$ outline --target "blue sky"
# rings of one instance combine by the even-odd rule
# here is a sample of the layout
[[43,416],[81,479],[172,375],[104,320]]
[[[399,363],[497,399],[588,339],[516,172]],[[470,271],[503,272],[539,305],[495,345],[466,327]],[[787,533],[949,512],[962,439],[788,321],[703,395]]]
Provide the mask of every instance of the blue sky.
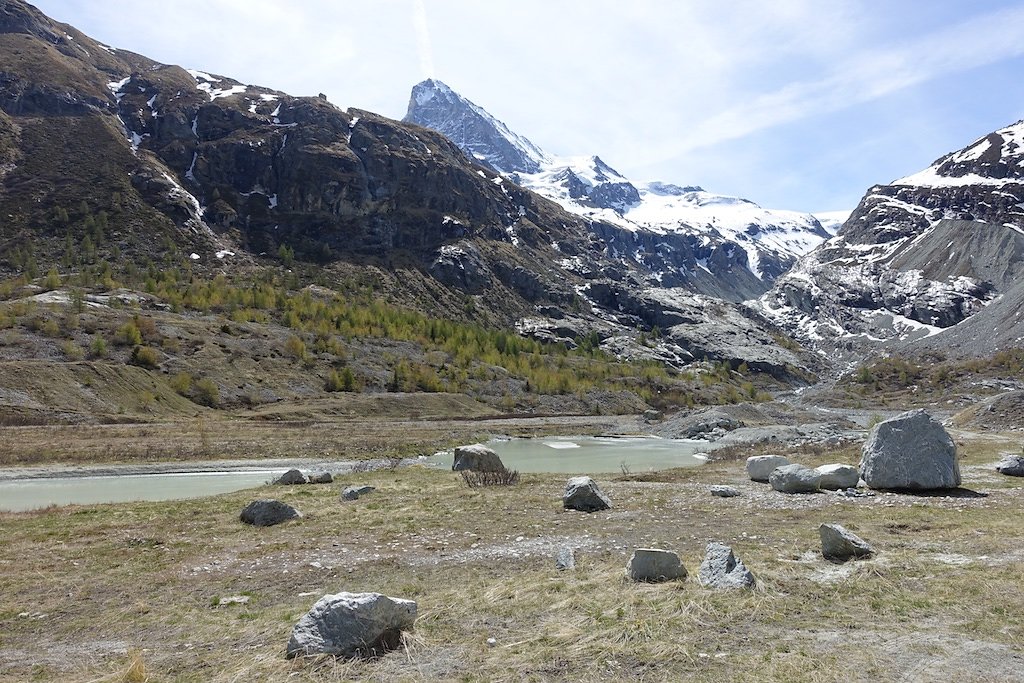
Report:
[[852,209],[868,187],[907,175],[985,134],[1024,117],[1024,2],[985,0],[675,0],[489,0],[290,0],[35,0],[39,9],[106,43],[157,59],[305,96],[324,92],[337,106],[362,108],[402,118],[412,85],[428,76],[441,79],[553,155],[598,155],[629,178],[703,185],[707,190],[746,197],[768,207],[812,211]]

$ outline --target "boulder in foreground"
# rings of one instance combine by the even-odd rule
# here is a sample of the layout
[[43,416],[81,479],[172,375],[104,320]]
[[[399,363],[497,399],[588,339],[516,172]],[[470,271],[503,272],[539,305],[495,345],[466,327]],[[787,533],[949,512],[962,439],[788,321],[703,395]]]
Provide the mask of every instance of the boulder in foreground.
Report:
[[761,482],[768,482],[771,474],[774,469],[778,467],[790,464],[789,460],[783,456],[779,455],[761,455],[759,456],[752,456],[747,459],[746,466],[746,470],[751,480]]
[[1016,455],[1004,455],[1002,459],[996,466],[996,471],[1004,475],[1021,477],[1024,476],[1024,456]]
[[699,569],[698,580],[705,587],[720,589],[743,588],[753,588],[756,584],[755,578],[742,562],[735,557],[731,547],[717,542],[707,544],[705,557]]
[[867,486],[874,489],[930,490],[957,488],[961,483],[955,444],[942,425],[923,410],[913,410],[874,425],[863,447],[859,473]]
[[402,631],[412,629],[417,615],[417,605],[414,601],[390,597],[377,593],[342,593],[323,596],[295,625],[287,647],[287,657],[322,655],[331,655],[345,658],[378,656],[400,645]]
[[496,452],[482,444],[474,444],[455,448],[452,471],[470,470],[480,472],[487,471],[503,471],[505,467]]
[[873,548],[859,537],[838,524],[822,524],[819,528],[819,533],[822,545],[822,553],[825,558],[833,562],[844,562],[850,559],[856,559],[868,557],[875,553]]
[[577,510],[585,512],[594,512],[612,508],[610,499],[601,491],[595,481],[590,476],[579,476],[568,479],[563,495],[563,508]]
[[271,526],[293,519],[301,518],[302,514],[295,508],[281,501],[270,499],[258,499],[248,504],[240,514],[240,520],[247,524],[264,527]]
[[821,475],[817,471],[800,464],[791,464],[775,468],[769,477],[769,481],[773,489],[780,492],[789,494],[802,493],[811,493],[819,491]]
[[687,570],[683,566],[677,554],[673,552],[659,549],[637,549],[633,553],[626,567],[626,574],[629,579],[638,582],[658,583],[687,577]]

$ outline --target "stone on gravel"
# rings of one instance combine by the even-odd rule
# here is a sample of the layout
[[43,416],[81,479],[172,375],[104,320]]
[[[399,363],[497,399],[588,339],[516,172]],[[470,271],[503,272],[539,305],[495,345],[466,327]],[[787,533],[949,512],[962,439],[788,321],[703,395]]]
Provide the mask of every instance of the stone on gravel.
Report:
[[761,482],[768,482],[771,474],[774,469],[778,467],[790,464],[789,460],[783,456],[779,455],[762,455],[749,457],[746,463],[746,470],[751,480]]
[[332,483],[334,478],[330,472],[322,472],[318,473],[309,475],[309,483],[313,484],[317,484]]
[[698,576],[699,582],[706,587],[719,589],[742,588],[753,588],[756,584],[755,578],[742,562],[736,558],[730,546],[715,542],[707,544],[705,558],[700,566]]
[[595,481],[590,476],[577,476],[569,479],[566,484],[563,496],[563,508],[587,512],[594,512],[608,509],[612,507],[610,499],[601,491]]
[[576,563],[575,556],[575,552],[573,548],[568,546],[564,546],[559,549],[555,565],[557,570],[562,571],[575,569]]
[[400,645],[402,631],[412,629],[417,615],[417,605],[414,601],[390,597],[377,593],[342,593],[322,597],[295,625],[287,647],[287,658],[325,654],[348,658],[360,656],[377,656]]
[[351,486],[344,488],[341,494],[341,499],[348,501],[356,500],[362,496],[375,491],[375,487],[366,485],[362,486]]
[[1004,455],[1002,459],[996,466],[996,471],[1004,475],[1021,477],[1024,476],[1024,456],[1014,455]]
[[504,471],[505,467],[496,452],[482,444],[474,444],[455,448],[452,471],[470,470],[480,472],[487,471]]
[[773,489],[786,494],[807,493],[818,492],[821,476],[817,471],[800,464],[791,464],[775,468],[769,477],[769,481]]
[[839,524],[823,524],[818,527],[822,545],[822,553],[825,558],[834,562],[844,562],[850,559],[868,557],[874,553],[873,548],[866,542]]
[[273,483],[279,485],[297,485],[309,483],[309,478],[298,469],[291,469],[276,479]]
[[892,489],[925,490],[957,488],[962,482],[957,460],[955,444],[942,425],[923,410],[919,409],[901,414],[874,426],[863,446],[860,473],[867,486],[874,489]]
[[658,583],[687,577],[687,570],[683,567],[677,554],[673,552],[659,549],[637,549],[633,553],[626,567],[626,574],[629,579],[638,582]]
[[244,508],[240,515],[240,520],[244,523],[262,527],[275,525],[293,519],[302,517],[301,513],[293,507],[281,501],[270,499],[260,499],[251,502]]
[[820,476],[820,480],[819,485],[821,489],[834,490],[852,488],[856,488],[859,482],[860,477],[859,470],[854,466],[843,464],[830,464],[817,467],[815,470]]
[[742,495],[739,490],[731,486],[725,485],[710,485],[709,490],[712,496],[727,498],[728,497],[734,497]]

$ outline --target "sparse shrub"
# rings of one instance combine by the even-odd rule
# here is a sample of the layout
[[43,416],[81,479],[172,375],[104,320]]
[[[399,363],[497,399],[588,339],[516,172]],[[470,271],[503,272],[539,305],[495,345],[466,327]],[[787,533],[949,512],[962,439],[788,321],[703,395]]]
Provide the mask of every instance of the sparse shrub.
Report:
[[147,369],[156,369],[159,364],[159,359],[158,352],[154,349],[150,347],[141,345],[135,347],[132,352],[130,359],[131,363]]
[[159,333],[155,321],[149,317],[135,315],[133,323],[143,338],[148,341],[154,341],[159,339]]
[[285,354],[298,360],[303,360],[306,356],[306,346],[304,341],[300,337],[293,335],[286,340],[284,350]]
[[177,393],[183,396],[188,396],[192,388],[193,380],[191,374],[184,372],[179,372],[172,377],[169,381],[169,386]]
[[116,344],[124,346],[139,346],[143,341],[141,332],[134,322],[129,322],[119,328],[116,333],[114,340]]
[[220,402],[219,388],[216,383],[207,378],[202,378],[194,382],[192,400],[201,405],[214,408],[218,406]]
[[90,355],[94,358],[104,358],[107,354],[107,344],[104,338],[100,334],[96,334],[93,339],[90,345]]
[[45,336],[53,338],[61,336],[61,331],[60,326],[57,321],[51,318],[47,318],[42,324],[39,331]]
[[67,360],[72,361],[81,361],[84,357],[84,350],[78,344],[70,340],[68,340],[61,343],[60,347],[61,351]]
[[325,390],[329,392],[351,392],[355,390],[355,380],[353,372],[350,368],[346,367],[340,373],[335,369],[331,370],[325,383]]
[[520,476],[517,470],[502,469],[495,471],[483,471],[461,470],[461,477],[468,487],[473,488],[500,486],[511,486],[516,485],[519,481]]
[[58,289],[61,285],[61,279],[56,267],[51,266],[44,279],[42,285],[45,290],[53,290]]

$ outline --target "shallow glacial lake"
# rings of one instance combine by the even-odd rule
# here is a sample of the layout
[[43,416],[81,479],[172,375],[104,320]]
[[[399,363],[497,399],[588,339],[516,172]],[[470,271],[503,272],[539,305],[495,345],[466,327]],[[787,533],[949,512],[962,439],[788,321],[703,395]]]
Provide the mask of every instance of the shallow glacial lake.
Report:
[[[546,472],[583,474],[620,472],[625,468],[634,473],[679,467],[694,467],[705,463],[705,459],[694,455],[707,451],[711,445],[705,441],[666,439],[639,436],[635,437],[559,437],[494,440],[485,443],[498,454],[506,468],[523,472]],[[450,468],[453,462],[453,451],[445,451],[426,458],[429,463]]]
[[56,505],[170,500],[196,498],[261,486],[284,471],[277,468],[212,472],[134,474],[99,476],[77,476],[0,481],[0,511],[24,511]]

